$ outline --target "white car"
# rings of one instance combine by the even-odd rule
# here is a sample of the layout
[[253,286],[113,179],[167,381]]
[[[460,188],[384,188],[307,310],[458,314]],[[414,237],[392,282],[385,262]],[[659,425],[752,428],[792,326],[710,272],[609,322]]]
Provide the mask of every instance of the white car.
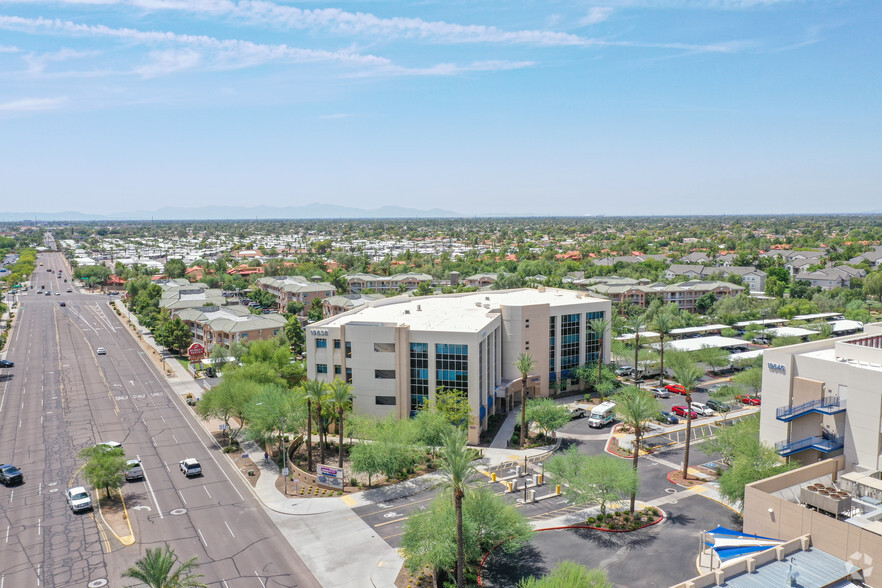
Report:
[[118,449],[122,449],[123,447],[121,443],[114,441],[109,441],[105,442],[97,443],[96,447],[102,448],[106,450]]
[[106,353],[106,349],[102,347],[100,347],[96,349],[96,354],[99,355],[105,355]]
[[202,475],[202,470],[200,465],[198,461],[194,458],[187,458],[179,462],[180,469],[183,474],[187,477],[199,476]]
[[136,459],[130,459],[132,460],[127,460],[126,465],[125,477],[127,481],[128,480],[142,479],[144,476],[142,467],[140,461]]
[[92,501],[89,493],[83,486],[69,488],[65,493],[67,502],[73,512],[79,512],[92,509]]
[[692,402],[691,407],[693,411],[702,416],[712,416],[715,414],[714,410],[709,407],[705,404],[697,402]]

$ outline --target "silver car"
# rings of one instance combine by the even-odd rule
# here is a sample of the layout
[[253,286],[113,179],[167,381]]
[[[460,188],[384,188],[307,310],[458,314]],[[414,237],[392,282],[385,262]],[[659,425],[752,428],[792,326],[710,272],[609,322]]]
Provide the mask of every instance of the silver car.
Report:
[[65,493],[67,502],[73,512],[79,512],[92,509],[92,504],[91,497],[88,491],[83,486],[69,488]]
[[144,476],[142,466],[140,461],[136,459],[130,459],[132,460],[127,460],[126,465],[125,478],[130,481],[131,480],[142,479]]

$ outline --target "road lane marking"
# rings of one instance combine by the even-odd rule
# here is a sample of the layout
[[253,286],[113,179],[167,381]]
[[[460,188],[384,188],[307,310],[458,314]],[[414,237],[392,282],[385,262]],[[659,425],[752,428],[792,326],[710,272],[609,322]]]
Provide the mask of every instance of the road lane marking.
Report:
[[38,530],[38,536],[42,535],[41,534],[42,529],[41,524],[41,519],[38,519],[38,526],[37,524]]
[[225,520],[224,523],[231,535],[231,536],[235,538],[235,535],[229,525]]
[[210,499],[211,498],[212,498],[208,490],[207,486],[203,486],[203,488]]
[[181,491],[179,489],[178,492],[182,502],[185,504],[187,504]]
[[9,542],[9,538],[11,525],[8,525],[6,534],[6,538],[5,540],[7,544]]
[[197,533],[198,533],[201,540],[206,549],[208,547],[203,535],[202,536],[201,530],[197,529]]
[[[144,479],[149,491],[160,517],[160,519],[164,518],[162,512],[161,508],[159,506],[158,501],[154,492],[151,484],[146,474],[146,470],[142,469]],[[141,461],[140,455],[136,455],[136,458]]]
[[266,588],[266,585],[261,578],[257,571],[254,571],[255,575],[263,588]]

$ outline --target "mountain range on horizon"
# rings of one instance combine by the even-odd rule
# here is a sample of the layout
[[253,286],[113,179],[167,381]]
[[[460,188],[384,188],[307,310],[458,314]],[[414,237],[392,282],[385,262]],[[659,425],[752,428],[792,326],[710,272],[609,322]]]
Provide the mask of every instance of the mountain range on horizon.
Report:
[[465,216],[457,212],[436,208],[425,210],[396,206],[387,206],[371,209],[314,203],[305,205],[281,207],[267,206],[208,206],[188,208],[184,207],[163,207],[152,211],[146,210],[109,214],[84,213],[76,211],[65,211],[52,213],[0,212],[0,222],[39,221],[133,221],[158,220],[167,221],[179,220],[184,221],[207,220],[250,220],[355,219],[392,218],[455,218]]

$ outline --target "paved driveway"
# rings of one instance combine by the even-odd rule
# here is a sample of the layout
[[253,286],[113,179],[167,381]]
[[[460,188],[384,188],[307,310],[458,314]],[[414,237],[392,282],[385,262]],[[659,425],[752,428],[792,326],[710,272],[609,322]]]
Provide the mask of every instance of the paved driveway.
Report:
[[500,550],[492,554],[487,560],[483,576],[483,586],[499,588],[514,586],[521,577],[546,574],[557,562],[568,560],[582,564],[590,568],[603,568],[615,586],[625,588],[646,588],[671,586],[697,575],[696,562],[699,545],[699,531],[711,529],[720,524],[740,530],[740,519],[732,510],[698,495],[691,495],[663,506],[669,518],[657,525],[632,533],[613,533],[584,529],[537,531],[530,545],[515,554],[506,554]]

